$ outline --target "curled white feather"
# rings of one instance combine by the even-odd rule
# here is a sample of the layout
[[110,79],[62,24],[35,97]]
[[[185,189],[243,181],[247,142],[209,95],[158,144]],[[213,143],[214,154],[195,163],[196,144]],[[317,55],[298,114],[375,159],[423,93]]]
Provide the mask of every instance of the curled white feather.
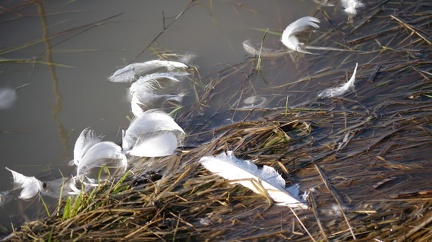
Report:
[[104,141],[96,144],[91,147],[84,155],[77,167],[77,177],[80,178],[84,176],[90,178],[90,171],[95,168],[99,168],[106,167],[110,169],[114,169],[122,173],[126,172],[127,166],[127,160],[126,156],[122,152],[121,147],[109,141]]
[[69,165],[73,165],[74,164],[77,166],[85,154],[91,147],[100,142],[101,142],[101,136],[96,136],[94,132],[94,131],[89,128],[85,128],[80,134],[75,143],[74,150],[74,158],[69,164]]
[[316,23],[321,23],[318,19],[314,17],[307,16],[299,19],[288,25],[282,34],[281,41],[286,47],[292,50],[304,53],[308,53],[311,54],[311,53],[304,50],[304,43],[299,42],[298,38],[294,35],[296,34],[303,31],[308,28],[311,27],[315,28],[319,28],[319,25]]
[[[161,111],[152,109],[144,112],[132,121],[128,129],[124,132],[122,142],[123,151],[132,155],[151,157],[156,157],[169,155],[173,154],[175,148],[177,148],[182,142],[184,138],[184,131],[174,120],[174,119],[167,114]],[[161,145],[166,138],[167,147],[161,146],[158,147],[151,144],[151,140]],[[175,138],[175,147],[173,150],[174,142],[174,136]],[[166,151],[170,149],[170,153]],[[171,135],[166,133],[172,133]]]

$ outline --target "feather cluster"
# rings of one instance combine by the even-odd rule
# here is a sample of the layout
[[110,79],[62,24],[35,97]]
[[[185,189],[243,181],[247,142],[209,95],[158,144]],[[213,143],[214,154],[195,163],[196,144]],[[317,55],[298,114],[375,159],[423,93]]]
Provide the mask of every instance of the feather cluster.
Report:
[[304,53],[312,54],[303,48],[305,47],[304,43],[301,43],[295,35],[311,27],[315,28],[319,28],[318,22],[319,24],[320,22],[318,19],[314,17],[307,16],[299,19],[288,25],[282,34],[281,41],[286,47],[292,50]]
[[274,200],[279,205],[283,205],[295,208],[307,209],[308,207],[297,194],[290,194],[285,187],[285,181],[277,171],[274,168],[264,165],[260,170],[255,164],[248,160],[237,159],[230,150],[226,153],[222,153],[216,156],[206,156],[201,158],[199,162],[208,170],[226,179],[230,180],[234,183],[240,184],[259,194],[266,194]]
[[340,96],[346,93],[349,89],[353,89],[354,87],[355,78],[358,65],[358,63],[357,62],[352,75],[348,82],[339,87],[333,88],[329,88],[324,90],[318,94],[318,97],[323,98],[329,97],[333,97]]

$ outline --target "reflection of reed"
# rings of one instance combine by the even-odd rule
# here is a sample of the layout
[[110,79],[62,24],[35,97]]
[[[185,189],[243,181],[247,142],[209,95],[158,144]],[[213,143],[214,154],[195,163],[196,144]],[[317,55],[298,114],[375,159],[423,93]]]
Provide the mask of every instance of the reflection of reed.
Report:
[[62,97],[59,91],[58,86],[58,80],[56,76],[55,66],[53,65],[53,61],[50,42],[49,41],[48,25],[47,24],[45,12],[42,3],[39,1],[35,1],[38,8],[38,12],[41,19],[43,34],[43,40],[46,45],[46,56],[51,76],[53,92],[56,100],[55,105],[52,109],[52,116],[58,127],[59,136],[65,149],[68,149],[70,146],[67,137],[67,133],[63,125],[58,118],[58,114],[61,112],[62,106]]

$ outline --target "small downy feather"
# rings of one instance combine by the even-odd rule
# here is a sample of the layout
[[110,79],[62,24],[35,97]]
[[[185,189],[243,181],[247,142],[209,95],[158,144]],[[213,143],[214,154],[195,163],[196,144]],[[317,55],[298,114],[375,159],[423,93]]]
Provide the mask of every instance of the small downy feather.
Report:
[[318,94],[318,97],[323,98],[329,97],[333,97],[340,96],[346,93],[350,88],[354,88],[354,85],[356,73],[358,65],[358,63],[357,62],[352,75],[348,82],[339,87],[333,88],[329,88],[324,90]]
[[307,16],[299,19],[287,26],[285,30],[284,30],[282,34],[281,41],[286,47],[292,50],[304,53],[313,54],[309,52],[304,50],[304,43],[300,43],[298,39],[295,35],[296,34],[303,31],[308,28],[311,27],[315,28],[319,28],[319,25],[316,23],[321,23],[318,19],[314,17]]
[[[150,143],[152,139],[155,143],[163,143],[166,138],[167,146],[172,147],[175,138],[176,147],[178,147],[182,142],[184,138],[184,131],[174,120],[174,119],[167,114],[158,110],[152,109],[144,112],[132,121],[128,129],[124,133],[122,143],[123,151],[130,154],[134,154],[140,157],[143,153],[147,157],[158,157],[172,154],[173,149],[170,154],[167,154],[167,147],[161,146],[158,147]],[[172,135],[166,134],[168,133],[172,133]]]
[[177,69],[186,69],[188,66],[183,63],[175,61],[157,60],[152,60],[142,63],[136,63],[130,64],[116,71],[109,79],[110,81],[115,82],[131,82],[136,81],[139,77],[144,75],[149,72],[159,68],[165,68],[170,71]]
[[[297,194],[290,194],[285,188],[285,181],[281,176],[274,168],[264,165],[262,169],[260,169],[253,163],[251,161],[238,159],[233,154],[231,150],[226,153],[228,154],[222,153],[217,156],[206,156],[201,158],[199,162],[208,170],[228,180],[236,180],[232,183],[238,183],[250,189],[256,193],[261,194],[266,193],[275,201],[277,205],[283,205],[295,208],[307,209],[308,207]],[[262,191],[261,187],[266,191]]]
[[341,3],[344,8],[344,12],[348,14],[351,17],[355,16],[357,13],[357,9],[365,6],[364,5],[360,0],[341,0]]
[[22,189],[19,198],[25,200],[30,199],[37,195],[42,191],[43,185],[41,181],[34,177],[28,177],[21,174],[6,167],[4,168],[8,170],[12,173],[14,181],[14,190],[17,189]]

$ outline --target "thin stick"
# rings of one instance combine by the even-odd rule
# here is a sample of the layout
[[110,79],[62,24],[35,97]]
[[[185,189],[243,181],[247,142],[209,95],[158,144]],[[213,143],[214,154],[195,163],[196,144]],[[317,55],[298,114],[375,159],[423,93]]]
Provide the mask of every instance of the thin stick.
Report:
[[410,30],[424,40],[430,45],[432,45],[432,44],[428,39],[418,32],[415,28],[399,19],[396,17],[392,15],[391,14],[391,18],[397,21],[403,26]]
[[354,240],[356,240],[356,237],[352,228],[347,217],[346,216],[341,202],[339,198],[333,189],[328,183],[323,174],[319,166],[315,163],[314,164],[318,172],[326,187],[331,193],[335,199],[344,218],[348,226],[350,232]]

